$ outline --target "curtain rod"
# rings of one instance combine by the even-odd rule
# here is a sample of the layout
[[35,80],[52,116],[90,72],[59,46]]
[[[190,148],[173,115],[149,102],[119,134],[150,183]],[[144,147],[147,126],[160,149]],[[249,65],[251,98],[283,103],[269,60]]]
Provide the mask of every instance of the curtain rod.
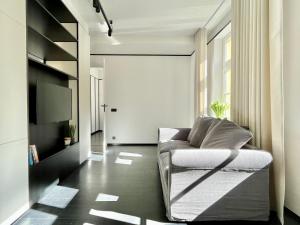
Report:
[[209,18],[203,27],[205,27],[206,29],[206,27],[217,13],[221,7],[222,7],[226,0],[223,0],[221,3],[214,12]]
[[215,35],[207,42],[207,46],[208,45],[222,32],[231,22],[231,20],[229,20]]
[[189,54],[136,54],[128,53],[130,54],[122,53],[117,54],[115,53],[91,53],[90,56],[177,56],[182,57],[187,56],[191,56],[193,55],[195,51],[194,51]]

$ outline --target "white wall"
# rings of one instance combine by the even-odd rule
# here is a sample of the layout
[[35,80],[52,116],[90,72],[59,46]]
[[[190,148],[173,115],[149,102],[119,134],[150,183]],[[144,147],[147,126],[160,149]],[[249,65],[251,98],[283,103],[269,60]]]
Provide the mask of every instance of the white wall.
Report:
[[95,77],[99,79],[103,79],[104,71],[102,67],[91,67],[90,70],[90,75]]
[[80,161],[81,163],[87,159],[91,148],[91,140],[90,136],[91,132],[90,97],[90,92],[91,94],[90,87],[90,38],[88,32],[81,26],[79,26],[79,130],[80,152]]
[[0,103],[1,107],[0,114],[0,178],[1,182],[0,189],[0,224],[9,224],[24,212],[29,206],[28,167],[28,155],[27,110],[27,85],[26,52],[26,14],[25,1],[13,0],[8,1],[2,1],[0,5],[0,25],[1,29],[0,42]]
[[73,0],[62,0],[67,7],[71,11],[78,21],[78,35],[79,47],[78,51],[79,67],[79,131],[80,153],[80,163],[84,162],[88,157],[91,147],[90,132],[91,134],[90,115],[90,41],[89,30],[86,21],[82,17],[80,13],[81,9],[77,7]]
[[[106,116],[106,134],[108,143],[157,143],[157,131],[159,127],[190,127],[193,113],[193,98],[191,89],[193,89],[191,67],[191,57],[157,56],[110,56],[105,58],[105,100],[108,105]],[[111,112],[110,108],[117,108],[118,112]],[[115,141],[111,138],[115,136]]]
[[283,1],[284,9],[284,19],[283,24],[284,30],[283,34],[284,48],[284,79],[285,99],[284,97],[285,105],[285,134],[286,180],[286,195],[285,206],[300,216],[300,174],[299,176],[300,168],[300,125],[300,80],[300,65],[299,61],[300,57],[300,16],[299,12],[300,6],[300,1],[290,0]]
[[[1,184],[0,189],[0,225],[10,224],[29,208],[28,160],[28,141],[27,120],[28,116],[27,107],[27,71],[26,48],[26,1],[14,0],[9,1],[1,1],[0,8],[0,25],[1,29],[0,42],[0,103],[1,107],[0,114],[0,169],[2,172],[0,175]],[[89,48],[90,44],[89,39],[88,30],[80,28],[79,32],[81,49],[80,50],[80,74],[81,84],[80,89],[81,113],[81,128],[80,133],[83,152],[81,152],[81,162],[85,159],[90,148],[89,105],[90,100],[89,83]],[[81,26],[85,22],[80,22]],[[69,7],[72,4],[68,3]]]
[[99,120],[100,126],[99,128],[102,132],[104,129],[104,108],[100,105],[102,105],[106,102],[104,102],[104,97],[103,92],[104,94],[104,87],[103,85],[104,81],[102,80],[97,81],[99,82],[99,109],[100,111],[99,110],[100,119],[99,117],[100,122]]

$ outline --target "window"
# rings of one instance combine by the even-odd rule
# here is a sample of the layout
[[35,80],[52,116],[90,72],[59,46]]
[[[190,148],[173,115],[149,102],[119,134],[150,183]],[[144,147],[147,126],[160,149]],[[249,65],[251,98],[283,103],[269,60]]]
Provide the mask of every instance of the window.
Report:
[[[231,90],[231,37],[230,33],[226,35],[223,40],[223,83],[222,87],[223,101],[229,104],[230,106]],[[230,116],[230,108],[226,113],[226,117],[229,118]]]
[[[207,99],[209,106],[214,102],[218,101],[222,103],[227,103],[230,107],[231,98],[231,25],[230,23],[222,29],[217,36],[212,39],[209,43],[207,47]],[[229,108],[224,116],[230,119],[230,108]],[[211,109],[209,112],[210,115],[215,115]]]

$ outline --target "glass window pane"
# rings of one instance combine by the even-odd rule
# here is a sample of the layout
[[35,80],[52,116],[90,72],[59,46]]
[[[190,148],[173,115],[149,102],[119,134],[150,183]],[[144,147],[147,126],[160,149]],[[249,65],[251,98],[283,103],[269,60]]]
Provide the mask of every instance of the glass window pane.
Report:
[[230,94],[226,94],[225,97],[225,102],[229,104],[230,104]]
[[231,91],[231,69],[230,69],[226,72],[225,76],[226,84],[225,91],[226,93],[230,93]]
[[231,59],[231,37],[230,37],[226,40],[225,49],[225,53],[226,51],[225,56],[225,61],[227,61]]

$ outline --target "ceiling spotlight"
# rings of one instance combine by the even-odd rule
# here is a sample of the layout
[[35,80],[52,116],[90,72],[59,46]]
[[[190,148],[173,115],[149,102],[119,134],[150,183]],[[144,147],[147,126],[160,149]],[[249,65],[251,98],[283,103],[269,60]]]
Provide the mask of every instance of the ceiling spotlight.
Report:
[[113,31],[112,26],[112,20],[108,20],[108,19],[101,4],[99,0],[93,0],[93,6],[96,10],[97,13],[100,13],[101,12],[104,18],[106,24],[108,28],[108,36],[111,36]]

